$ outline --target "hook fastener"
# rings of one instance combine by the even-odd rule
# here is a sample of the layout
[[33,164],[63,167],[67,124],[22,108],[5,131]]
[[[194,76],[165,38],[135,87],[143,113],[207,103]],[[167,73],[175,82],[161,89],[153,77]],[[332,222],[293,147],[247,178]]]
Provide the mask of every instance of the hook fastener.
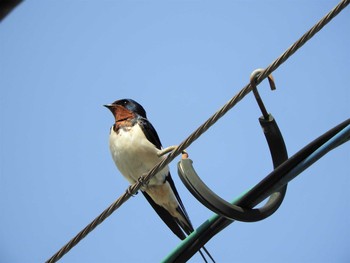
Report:
[[[253,71],[250,76],[250,84],[256,100],[264,118],[265,119],[267,120],[269,117],[269,115],[264,104],[258,91],[256,81],[258,77],[258,76],[265,70],[260,68]],[[268,78],[269,83],[270,87],[271,90],[275,90],[276,88],[275,82],[273,77],[271,73],[267,78]]]

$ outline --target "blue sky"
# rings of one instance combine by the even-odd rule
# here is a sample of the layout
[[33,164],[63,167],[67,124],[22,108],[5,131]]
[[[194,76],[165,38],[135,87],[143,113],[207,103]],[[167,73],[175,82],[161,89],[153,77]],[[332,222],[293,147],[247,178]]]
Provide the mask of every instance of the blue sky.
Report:
[[[38,1],[22,2],[0,25],[0,120],[0,205],[2,212],[0,220],[0,262],[42,262],[50,257],[122,194],[128,185],[114,165],[108,149],[108,133],[113,121],[112,115],[102,105],[120,98],[133,98],[143,105],[157,130],[164,146],[178,144],[248,83],[250,73],[255,69],[267,66],[331,9],[338,1],[98,1]],[[349,166],[350,148],[345,144],[330,153],[290,183],[284,203],[272,217],[257,223],[234,223],[216,236],[206,245],[218,262],[348,262],[350,258]],[[284,136],[290,155],[321,134],[349,117],[350,92],[348,83],[350,63],[350,11],[349,6],[274,73],[277,90],[271,93],[265,81],[258,87],[268,110],[275,117]],[[208,185],[225,199],[231,200],[255,184],[271,171],[272,166],[267,147],[257,119],[261,115],[251,93],[188,149],[197,171]],[[61,262],[159,262],[180,242],[162,222],[141,195],[132,198],[62,258]],[[197,202],[183,186],[176,173],[176,159],[170,166],[173,177],[193,222],[197,227],[213,214]],[[200,262],[200,256],[194,256],[190,262]]]

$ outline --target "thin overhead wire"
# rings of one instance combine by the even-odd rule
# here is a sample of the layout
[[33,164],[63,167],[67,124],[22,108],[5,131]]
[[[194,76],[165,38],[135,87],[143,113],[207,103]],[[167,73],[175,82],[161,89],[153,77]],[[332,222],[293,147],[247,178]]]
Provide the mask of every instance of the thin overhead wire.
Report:
[[[199,127],[160,162],[146,174],[140,176],[139,180],[134,184],[129,186],[123,195],[122,195],[106,209],[96,218],[65,245],[48,260],[45,262],[49,263],[56,262],[61,258],[83,239],[87,235],[92,231],[124,203],[132,196],[156,174],[173,160],[187,148],[198,138],[204,133],[224,115],[249,93],[253,89],[250,83],[243,88],[220,109]],[[279,57],[268,66],[256,79],[255,85],[257,85],[262,82],[265,78],[273,72],[319,31],[338,14],[350,3],[350,0],[343,0],[316,24],[291,46]]]

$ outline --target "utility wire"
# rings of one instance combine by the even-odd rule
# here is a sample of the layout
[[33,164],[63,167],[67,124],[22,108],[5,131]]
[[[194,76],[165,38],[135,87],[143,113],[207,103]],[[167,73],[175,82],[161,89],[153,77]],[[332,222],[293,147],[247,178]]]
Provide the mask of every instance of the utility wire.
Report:
[[[215,123],[241,100],[252,90],[252,86],[249,84],[243,88],[220,109],[198,128],[186,139],[179,145],[165,158],[154,167],[146,174],[142,175],[136,183],[132,185],[130,185],[123,195],[122,195],[106,209],[96,218],[65,245],[48,260],[45,262],[49,263],[56,262],[68,252],[86,236],[91,232],[101,223],[132,196],[156,174],[161,170],[180,154]],[[350,0],[343,0],[298,40],[291,46],[279,57],[268,66],[256,79],[256,86],[260,83],[282,64],[319,31],[348,5]]]

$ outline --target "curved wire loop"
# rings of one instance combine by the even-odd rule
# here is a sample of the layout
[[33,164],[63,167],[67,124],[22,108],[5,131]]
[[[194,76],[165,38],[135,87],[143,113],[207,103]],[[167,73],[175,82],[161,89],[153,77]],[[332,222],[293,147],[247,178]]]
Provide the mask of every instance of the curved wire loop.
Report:
[[[267,202],[263,207],[254,209],[241,207],[226,201],[211,190],[200,178],[193,167],[193,161],[187,158],[183,158],[178,164],[178,173],[182,181],[190,192],[206,207],[219,215],[231,220],[235,220],[247,222],[253,222],[262,220],[273,214],[280,206],[284,198],[287,189],[287,185],[283,186],[275,192],[271,194]],[[256,77],[260,74],[261,70],[255,70],[251,76],[251,84],[253,88],[254,95],[262,112],[263,116],[258,119],[262,128],[269,147],[273,162],[274,169],[288,159],[288,156],[285,144],[281,133],[276,122],[271,114],[268,114],[260,96],[256,88],[255,81]],[[275,89],[274,82],[272,76],[269,76],[269,80],[271,89]]]

